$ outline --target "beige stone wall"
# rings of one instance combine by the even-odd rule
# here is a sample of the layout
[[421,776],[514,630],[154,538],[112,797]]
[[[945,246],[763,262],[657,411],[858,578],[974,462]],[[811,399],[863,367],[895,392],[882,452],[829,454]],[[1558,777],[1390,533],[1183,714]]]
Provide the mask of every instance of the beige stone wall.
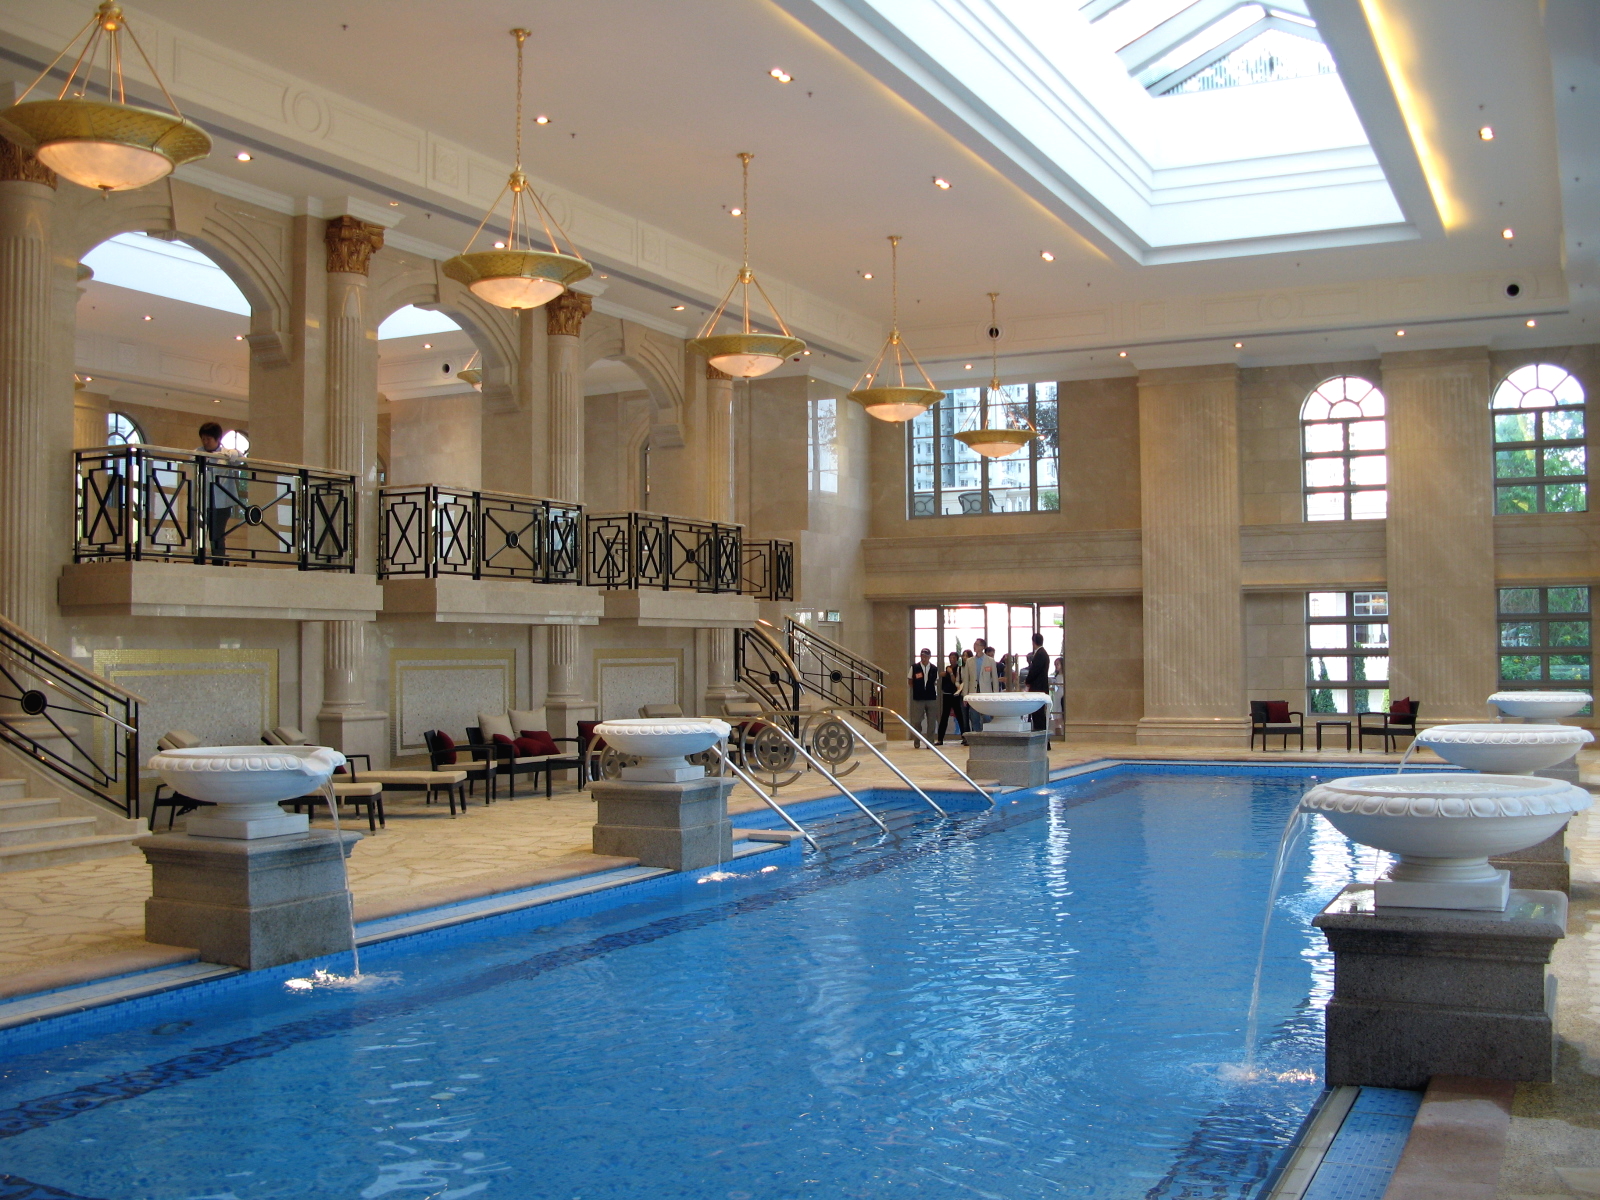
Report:
[[482,401],[478,393],[470,390],[457,395],[424,397],[390,401],[388,481],[392,486],[429,484],[476,490],[482,487]]
[[1070,597],[1066,600],[1064,672],[1066,728],[1067,740],[1133,742],[1138,722],[1144,714],[1144,665],[1141,600],[1136,596]]
[[1299,591],[1246,593],[1244,600],[1247,700],[1288,700],[1292,709],[1304,710],[1306,698],[1306,659],[1305,593]]

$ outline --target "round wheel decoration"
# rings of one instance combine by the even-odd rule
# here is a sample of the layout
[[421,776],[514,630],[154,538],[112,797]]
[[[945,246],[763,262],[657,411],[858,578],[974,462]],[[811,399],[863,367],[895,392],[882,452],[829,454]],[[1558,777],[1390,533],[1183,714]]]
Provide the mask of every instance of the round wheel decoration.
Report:
[[263,516],[262,509],[258,506],[253,505],[246,508],[244,515],[246,523],[251,526],[257,526],[261,524],[263,520]]
[[602,778],[610,780],[620,779],[622,768],[637,765],[640,759],[636,756],[622,754],[613,747],[607,746],[601,753],[599,766]]
[[686,756],[686,761],[692,765],[698,765],[704,767],[708,776],[720,776],[723,772],[723,761],[715,748],[710,748],[704,751]]
[[758,770],[774,775],[791,770],[794,766],[797,756],[795,749],[774,726],[764,724],[759,731],[745,740],[744,749],[746,760]]
[[840,719],[830,717],[821,721],[813,728],[811,738],[811,751],[819,759],[831,767],[844,763],[854,756],[854,736],[848,725]]
[[20,700],[21,709],[26,715],[36,716],[44,712],[48,706],[48,699],[44,692],[35,689],[31,689],[24,692]]
[[519,539],[517,531],[505,531],[505,545],[509,548],[516,548],[519,544]]

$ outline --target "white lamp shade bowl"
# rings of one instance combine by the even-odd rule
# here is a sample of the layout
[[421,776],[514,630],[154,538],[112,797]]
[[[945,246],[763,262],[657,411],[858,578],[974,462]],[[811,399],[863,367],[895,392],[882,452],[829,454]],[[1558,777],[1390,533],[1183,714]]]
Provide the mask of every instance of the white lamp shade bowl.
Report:
[[190,817],[186,828],[191,835],[252,839],[306,831],[309,819],[303,814],[285,814],[277,803],[318,793],[347,760],[339,751],[320,746],[222,746],[164,750],[151,757],[148,764],[175,793],[216,806],[214,810]]
[[720,371],[736,378],[755,378],[769,373],[783,364],[785,358],[767,354],[726,354],[714,356],[707,360],[710,365]]
[[1381,907],[1420,907],[1503,911],[1509,898],[1509,875],[1488,863],[1490,857],[1509,854],[1538,844],[1561,830],[1575,813],[1587,810],[1593,802],[1588,793],[1563,781],[1514,774],[1421,773],[1339,778],[1310,789],[1301,800],[1300,810],[1319,814],[1351,840],[1397,855],[1400,860],[1376,882],[1376,903]]
[[162,179],[172,171],[174,164],[168,157],[154,151],[113,141],[65,140],[40,146],[37,152],[39,160],[62,176],[82,186],[105,191],[121,191],[139,188]]
[[1027,732],[1032,730],[1026,718],[1041,707],[1050,704],[1049,694],[1033,692],[970,693],[965,700],[975,711],[993,719],[984,726],[982,732]]
[[1499,709],[1503,715],[1541,721],[1551,721],[1578,714],[1593,699],[1590,693],[1579,691],[1506,691],[1492,694],[1488,699],[1490,704]]
[[729,736],[732,727],[726,722],[716,719],[691,719],[669,717],[610,720],[595,726],[595,734],[620,753],[640,760],[636,765],[623,768],[622,778],[628,781],[674,783],[704,777],[704,766],[688,764],[687,756],[705,751]]
[[1592,732],[1581,727],[1556,724],[1531,724],[1463,723],[1433,726],[1418,733],[1414,741],[1428,747],[1445,760],[1473,771],[1512,775],[1526,775],[1556,766],[1570,759],[1585,745],[1594,740]]
[[565,284],[555,280],[525,276],[497,276],[478,279],[469,285],[470,290],[482,300],[498,307],[513,309],[530,309],[543,306],[565,290]]

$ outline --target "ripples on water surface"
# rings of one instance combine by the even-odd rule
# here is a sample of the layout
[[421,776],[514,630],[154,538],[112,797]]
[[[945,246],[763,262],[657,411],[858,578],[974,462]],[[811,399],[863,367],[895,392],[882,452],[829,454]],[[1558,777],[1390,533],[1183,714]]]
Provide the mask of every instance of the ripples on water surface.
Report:
[[256,981],[212,999],[170,997],[125,1030],[50,1049],[0,1043],[0,1195],[77,1196],[108,1200],[255,1200],[312,1196],[444,1200],[778,1200],[790,1197],[1250,1197],[1321,1089],[1321,1012],[1332,964],[1307,920],[1364,863],[1322,822],[1290,866],[1264,972],[1262,1046],[1251,1079],[1238,1070],[1262,904],[1280,827],[1312,775],[1111,771],[987,813],[924,824],[892,841],[799,866],[684,887],[677,896],[539,930],[528,916],[482,923],[441,944],[374,946],[363,954],[376,986],[299,990]]

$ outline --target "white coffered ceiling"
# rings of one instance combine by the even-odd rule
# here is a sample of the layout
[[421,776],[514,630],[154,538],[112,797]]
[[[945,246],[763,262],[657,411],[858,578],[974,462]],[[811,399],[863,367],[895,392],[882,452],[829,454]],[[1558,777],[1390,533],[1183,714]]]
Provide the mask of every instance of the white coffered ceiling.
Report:
[[[988,290],[1000,291],[1007,376],[1087,374],[1178,361],[1277,361],[1361,357],[1395,347],[1395,328],[1407,327],[1406,345],[1588,341],[1599,214],[1587,198],[1599,12],[1580,0],[1313,0],[1307,6],[1332,50],[1367,143],[1400,211],[1398,222],[1338,212],[1312,170],[1274,202],[1309,229],[1314,205],[1324,228],[1403,228],[1404,240],[1362,244],[1359,236],[1250,244],[1248,219],[1223,238],[1123,236],[1084,200],[1090,169],[1065,151],[1045,169],[979,129],[898,62],[840,24],[866,0],[477,0],[468,6],[420,0],[148,0],[130,7],[182,104],[213,131],[218,149],[197,177],[281,208],[329,212],[347,195],[398,210],[395,241],[448,253],[461,248],[508,163],[513,24],[533,28],[528,107],[550,123],[529,128],[528,164],[608,280],[601,306],[689,333],[724,285],[738,254],[736,150],[754,150],[752,257],[787,315],[820,350],[805,366],[840,379],[852,377],[887,323],[887,233],[903,234],[903,325],[937,377],[954,382],[984,345]],[[76,0],[11,0],[0,8],[0,74],[15,80],[64,41],[89,8]],[[1232,89],[1224,108],[1284,129],[1281,115],[1257,111],[1311,78]],[[992,0],[1012,14],[1070,6],[1038,0]],[[1243,197],[1212,207],[1223,219],[1263,200]],[[1202,248],[1182,261],[1164,261],[1161,245]],[[1140,97],[1155,107],[1216,96]],[[978,0],[940,0],[946,10],[980,8]]]

